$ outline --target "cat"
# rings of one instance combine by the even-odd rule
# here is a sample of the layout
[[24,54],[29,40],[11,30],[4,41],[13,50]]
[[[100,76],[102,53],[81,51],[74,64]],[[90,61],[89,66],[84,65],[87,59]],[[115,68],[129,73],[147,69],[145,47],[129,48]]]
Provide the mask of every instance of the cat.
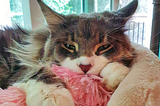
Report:
[[18,65],[18,60],[15,59],[13,54],[9,52],[7,52],[7,48],[8,48],[13,44],[13,40],[17,42],[22,44],[23,40],[21,39],[26,38],[23,36],[27,34],[27,31],[22,29],[22,28],[18,27],[20,26],[15,25],[15,28],[11,27],[6,27],[2,26],[0,29],[0,87],[4,89],[5,88],[7,88],[8,84],[15,81],[16,80],[9,80],[13,75],[17,73],[21,66]]
[[[66,15],[58,14],[52,10],[41,1],[38,1],[42,11],[48,24],[46,28],[41,29],[34,32],[29,32],[22,29],[18,27],[19,35],[23,35],[23,38],[19,40],[12,38],[11,42],[14,46],[7,45],[9,51],[16,64],[12,66],[6,65],[4,66],[10,67],[16,71],[9,76],[0,81],[3,83],[4,79],[9,82],[12,80],[13,84],[12,85],[26,91],[26,100],[27,106],[52,106],[56,105],[61,106],[74,106],[74,102],[72,97],[64,82],[58,78],[49,70],[52,64],[54,64],[69,68],[70,70],[79,74],[86,75],[96,75],[102,77],[102,83],[105,84],[106,88],[111,91],[114,91],[129,72],[130,63],[135,56],[134,51],[127,36],[123,33],[126,31],[125,26],[126,22],[130,19],[136,10],[138,4],[138,0],[134,0],[129,4],[123,8],[113,12],[105,11],[101,13],[95,13],[75,15],[76,14]],[[1,54],[5,52],[1,52],[0,68],[1,72],[5,72],[3,63],[5,63],[1,61],[8,60]],[[9,32],[7,28],[4,32]],[[9,85],[5,85],[5,87]]]

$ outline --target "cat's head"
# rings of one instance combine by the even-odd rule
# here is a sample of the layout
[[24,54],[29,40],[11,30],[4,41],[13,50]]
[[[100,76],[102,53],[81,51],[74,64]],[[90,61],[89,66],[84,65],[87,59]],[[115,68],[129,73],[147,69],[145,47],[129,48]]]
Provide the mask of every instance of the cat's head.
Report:
[[[93,74],[98,75],[104,66],[106,66],[109,62],[125,60],[129,59],[133,56],[132,53],[132,48],[129,41],[128,37],[124,34],[125,30],[125,25],[126,23],[134,13],[137,7],[138,0],[133,0],[130,4],[123,8],[117,11],[111,12],[105,11],[101,13],[95,13],[76,15],[62,15],[57,13],[53,11],[43,3],[39,2],[40,6],[48,24],[48,28],[50,29],[50,35],[46,40],[45,45],[39,48],[38,57],[43,57],[45,60],[59,63],[61,65],[81,74]],[[36,35],[37,39],[32,42],[39,42],[37,45],[43,42],[40,36],[42,35]]]

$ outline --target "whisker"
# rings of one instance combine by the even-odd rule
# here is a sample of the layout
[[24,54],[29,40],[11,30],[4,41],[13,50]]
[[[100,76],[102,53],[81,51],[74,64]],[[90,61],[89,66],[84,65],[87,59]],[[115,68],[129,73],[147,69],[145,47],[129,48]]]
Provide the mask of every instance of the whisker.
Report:
[[151,40],[153,40],[156,36],[160,34],[160,32],[159,32],[153,36]]
[[159,9],[155,11],[154,14],[160,11],[160,9]]
[[64,22],[62,25],[66,26],[72,33],[74,33],[73,29],[66,24]]
[[156,49],[152,50],[152,52],[156,52],[160,50],[159,49]]
[[[124,57],[126,56],[127,57],[129,55],[123,55],[123,57],[118,59],[114,60],[114,62],[117,61],[115,62],[120,61],[125,59],[129,59]],[[133,57],[136,57],[138,55],[134,54],[133,53]],[[112,62],[113,62],[113,61],[112,60]]]
[[9,68],[5,59],[3,58],[2,57],[2,61],[3,65],[7,68],[8,71],[9,69]]
[[106,36],[110,36],[109,37],[122,42],[124,43],[128,43],[124,41],[116,38],[112,36],[108,35]]
[[116,40],[126,43],[126,42],[123,41],[112,36],[109,35],[119,31],[120,30],[125,26],[121,26],[114,29],[110,30],[109,30],[105,32],[101,35],[99,36],[102,37],[105,35],[106,35]]
[[109,33],[114,31],[119,29],[117,27],[116,29],[112,29],[105,32],[101,35],[99,36],[102,37],[107,34],[109,34]]
[[159,45],[159,42],[152,44],[151,48],[152,47],[156,47],[155,46]]
[[114,45],[109,42],[108,41],[109,44],[113,46],[113,47],[116,52],[117,54],[118,52],[114,46]]
[[118,31],[122,29],[124,26],[121,26],[116,28],[112,30],[111,30],[105,34],[113,34],[113,33]]

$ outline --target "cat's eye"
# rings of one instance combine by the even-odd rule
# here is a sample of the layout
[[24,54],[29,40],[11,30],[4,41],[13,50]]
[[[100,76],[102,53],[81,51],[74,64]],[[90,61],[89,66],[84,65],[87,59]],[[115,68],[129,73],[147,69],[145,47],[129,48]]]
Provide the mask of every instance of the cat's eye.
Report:
[[76,47],[73,45],[67,43],[63,43],[62,46],[62,47],[72,53],[76,51]]
[[110,45],[104,45],[99,47],[97,51],[102,51],[110,47],[112,45],[108,44]]
[[67,43],[64,44],[64,45],[67,49],[74,50],[75,50],[75,46],[73,45],[71,45]]
[[105,45],[103,45],[98,48],[96,54],[102,54],[107,51],[113,47],[113,45],[109,44]]

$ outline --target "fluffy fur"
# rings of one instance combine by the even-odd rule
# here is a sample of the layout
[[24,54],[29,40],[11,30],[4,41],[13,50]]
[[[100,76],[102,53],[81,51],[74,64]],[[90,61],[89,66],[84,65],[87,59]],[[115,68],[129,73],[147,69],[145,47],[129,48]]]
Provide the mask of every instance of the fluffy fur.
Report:
[[1,27],[0,32],[0,86],[1,88],[5,88],[10,84],[8,83],[15,82],[15,80],[14,79],[10,80],[12,76],[18,72],[19,70],[20,72],[20,66],[18,65],[19,61],[18,60],[14,58],[14,54],[13,54],[9,52],[7,52],[8,48],[12,45],[13,45],[13,41],[15,41],[20,44],[24,44],[26,43],[22,40],[25,39],[25,35],[28,35],[28,32],[22,29],[18,26],[17,25],[13,27]]
[[[53,11],[42,2],[39,0],[39,4],[48,24],[47,27],[34,32],[24,33],[28,37],[24,39],[25,44],[18,43],[14,41],[12,41],[14,45],[10,47],[9,51],[13,54],[13,58],[20,62],[20,71],[16,69],[16,73],[10,77],[6,77],[13,81],[19,83],[19,86],[23,88],[27,85],[33,84],[33,86],[29,86],[28,90],[32,89],[30,90],[34,93],[25,92],[32,97],[27,99],[31,100],[44,101],[40,98],[37,100],[38,94],[41,98],[41,88],[37,88],[41,85],[43,89],[46,89],[46,92],[51,91],[52,92],[48,99],[49,100],[54,99],[51,97],[59,98],[56,92],[60,92],[60,87],[62,90],[62,92],[69,92],[66,87],[66,83],[59,78],[49,70],[53,64],[61,65],[68,68],[72,71],[76,70],[77,74],[90,76],[95,75],[102,78],[103,82],[101,83],[104,84],[106,88],[113,91],[117,88],[119,84],[125,77],[128,73],[130,68],[130,63],[135,56],[134,51],[127,36],[124,34],[125,28],[124,29],[125,24],[130,18],[134,13],[136,9],[138,4],[138,0],[133,0],[129,5],[119,10],[114,12],[110,12],[106,11],[101,13],[96,13],[76,15],[66,15],[59,14]],[[66,103],[68,101],[68,97],[65,98],[65,94],[61,93],[62,98],[64,95],[64,100],[63,100],[68,106],[72,105],[72,101]],[[39,102],[33,101],[34,105],[39,104]],[[58,85],[58,89],[54,89],[56,85]],[[57,101],[52,101],[53,105]],[[43,102],[49,105],[48,102]],[[28,101],[29,106],[30,105]]]

